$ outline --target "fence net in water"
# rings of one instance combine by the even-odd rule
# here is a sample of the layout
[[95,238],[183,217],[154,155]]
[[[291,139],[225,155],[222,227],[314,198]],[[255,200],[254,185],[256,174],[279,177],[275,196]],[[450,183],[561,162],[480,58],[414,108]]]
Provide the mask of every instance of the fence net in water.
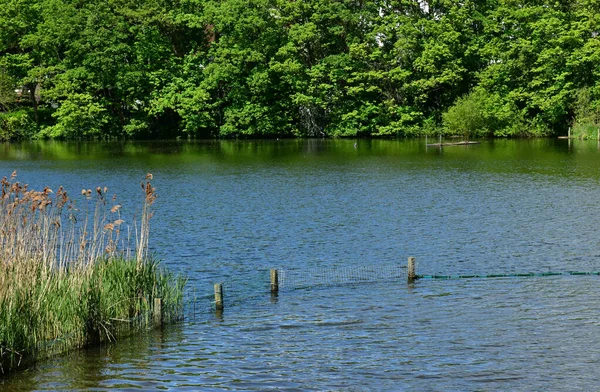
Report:
[[335,268],[319,269],[278,269],[278,281],[280,290],[289,290],[313,287],[364,283],[391,280],[406,277],[406,267],[398,264],[388,265],[352,266]]
[[[351,266],[334,268],[290,269],[277,269],[278,275],[278,287],[280,291],[300,289],[322,286],[329,286],[361,284],[384,281],[399,281],[407,278],[407,267],[399,264],[387,265]],[[219,282],[223,287],[223,304],[225,308],[242,304],[252,300],[265,300],[270,290],[270,277],[269,270],[256,270],[230,274],[223,279],[214,278],[211,282],[189,288],[184,295],[184,307],[188,318],[193,319],[198,314],[215,311],[215,299],[213,291],[213,284]],[[600,271],[585,272],[575,271],[561,272],[521,273],[473,275],[416,275],[416,279],[456,279],[530,277],[544,277],[564,275],[572,276],[579,275],[595,275],[600,276]]]
[[[355,266],[301,269],[278,269],[278,287],[280,291],[300,289],[322,286],[332,286],[358,284],[393,280],[406,279],[407,267],[397,264],[383,265]],[[223,291],[223,304],[226,309],[255,299],[260,300],[268,298],[270,290],[270,270],[261,270],[252,272],[244,271],[243,273],[230,275],[222,279],[215,279],[214,283],[221,283]],[[213,283],[203,283],[197,286],[193,285],[185,292],[184,299],[187,317],[192,320],[197,315],[210,311],[214,311],[215,301],[213,290]]]

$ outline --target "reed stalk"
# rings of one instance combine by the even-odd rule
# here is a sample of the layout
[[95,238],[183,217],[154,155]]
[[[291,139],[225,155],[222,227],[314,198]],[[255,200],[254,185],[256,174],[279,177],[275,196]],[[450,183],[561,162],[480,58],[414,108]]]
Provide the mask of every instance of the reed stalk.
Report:
[[0,187],[0,371],[7,372],[45,357],[93,344],[113,341],[116,337],[152,326],[151,310],[154,298],[162,298],[162,312],[167,321],[180,318],[182,314],[184,279],[173,276],[148,254],[147,248],[152,205],[156,197],[155,190],[150,183],[151,175],[147,177],[143,187],[145,193],[141,216],[140,231],[134,258],[128,257],[133,253],[121,232],[125,222],[121,217],[120,206],[113,197],[109,200],[106,187],[82,191],[79,206],[61,186],[55,194],[48,187],[41,191],[29,190],[27,185],[19,183],[14,172],[10,178],[3,178]]

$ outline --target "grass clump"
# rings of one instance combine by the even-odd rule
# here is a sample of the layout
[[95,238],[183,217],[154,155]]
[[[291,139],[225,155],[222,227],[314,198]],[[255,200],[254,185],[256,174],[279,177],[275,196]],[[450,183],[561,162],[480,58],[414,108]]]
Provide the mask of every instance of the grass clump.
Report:
[[116,338],[153,325],[152,309],[155,298],[162,298],[163,321],[179,319],[182,312],[184,280],[173,275],[161,267],[147,252],[151,207],[156,197],[149,174],[142,186],[145,193],[140,227],[136,231],[136,249],[131,250],[128,236],[122,238],[123,220],[120,215],[120,205],[107,198],[107,189],[83,190],[81,194],[84,208],[80,210],[62,187],[55,194],[48,187],[41,191],[29,190],[27,186],[16,181],[16,172],[9,179],[3,178],[0,185],[0,370],[7,372],[42,358],[88,345],[112,341]]
[[585,140],[596,139],[600,139],[600,100],[597,93],[589,88],[583,88],[576,91],[574,95],[574,101],[572,105],[572,109],[574,116],[570,137]]
[[573,126],[571,133],[571,138],[579,139],[584,140],[596,140],[596,139],[600,140],[600,124],[594,123],[578,123],[576,122]]

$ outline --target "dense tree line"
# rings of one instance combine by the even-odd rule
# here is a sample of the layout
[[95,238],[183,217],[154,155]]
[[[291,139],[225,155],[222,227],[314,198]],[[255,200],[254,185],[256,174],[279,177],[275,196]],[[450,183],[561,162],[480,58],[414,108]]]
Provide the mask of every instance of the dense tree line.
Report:
[[600,0],[429,0],[0,0],[0,138],[35,137],[71,138],[90,137],[186,137],[407,136],[435,132],[442,126],[445,132],[497,136],[527,136],[561,134],[570,126],[584,133],[594,132],[600,121]]

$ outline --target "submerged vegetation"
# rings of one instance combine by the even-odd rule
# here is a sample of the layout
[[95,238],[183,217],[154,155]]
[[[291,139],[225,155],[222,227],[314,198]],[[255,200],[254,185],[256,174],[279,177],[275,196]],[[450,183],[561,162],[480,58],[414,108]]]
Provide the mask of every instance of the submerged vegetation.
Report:
[[566,133],[567,127],[579,127],[586,132],[600,124],[595,114],[600,103],[600,64],[598,58],[600,39],[599,1],[498,0],[372,0],[358,1],[304,0],[147,0],[139,1],[5,0],[0,8],[0,139],[31,138],[87,138],[132,137],[136,138],[231,137],[411,136],[439,132],[493,136],[541,136]]
[[155,192],[148,179],[142,184],[145,194],[143,215],[136,239],[138,249],[130,250],[127,230],[123,233],[124,222],[120,214],[120,205],[112,198],[108,198],[107,189],[81,190],[81,207],[60,187],[55,194],[49,188],[39,191],[29,190],[28,186],[17,182],[14,174],[1,180],[0,221],[0,362],[2,372],[9,372],[24,363],[28,364],[44,357],[92,344],[107,342],[153,324],[152,309],[155,298],[162,298],[162,315],[166,321],[180,318],[184,280],[173,275],[162,268],[147,253],[149,222]]

